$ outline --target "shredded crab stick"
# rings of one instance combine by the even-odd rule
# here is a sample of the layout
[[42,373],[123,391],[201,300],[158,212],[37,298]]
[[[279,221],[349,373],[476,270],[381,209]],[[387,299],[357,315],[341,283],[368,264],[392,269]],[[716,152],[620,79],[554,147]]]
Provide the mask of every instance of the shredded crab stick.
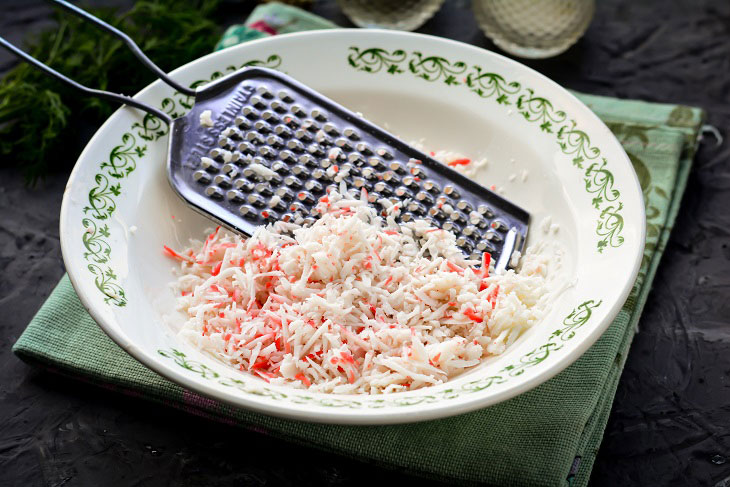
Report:
[[384,202],[386,217],[381,217],[367,204],[366,194],[350,194],[344,187],[322,198],[316,208],[322,217],[309,226],[279,222],[260,228],[248,240],[216,228],[205,240],[179,253],[165,245],[164,254],[179,263],[179,278],[175,285],[179,307],[188,317],[179,334],[203,351],[240,370],[274,384],[283,384],[322,392],[375,394],[411,390],[444,382],[505,349],[543,316],[548,302],[548,257],[535,253],[524,254],[521,272],[490,273],[491,257],[485,253],[480,261],[469,260],[458,250],[453,234],[432,228],[423,220],[398,226],[393,219],[397,207]]
[[465,158],[459,158],[451,160],[447,163],[448,165],[453,167],[460,166],[465,166],[470,164],[471,163],[471,159]]

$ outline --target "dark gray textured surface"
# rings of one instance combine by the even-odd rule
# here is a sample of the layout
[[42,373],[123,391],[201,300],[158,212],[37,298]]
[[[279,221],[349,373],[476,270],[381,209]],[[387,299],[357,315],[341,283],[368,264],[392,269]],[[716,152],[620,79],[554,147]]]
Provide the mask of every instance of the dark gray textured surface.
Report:
[[[58,210],[70,167],[56,169],[38,189],[27,190],[15,169],[0,168],[0,317],[0,485],[56,486],[259,485],[349,485],[408,482],[402,475],[189,416],[32,369],[11,355],[12,344],[63,273],[58,237]],[[661,265],[626,366],[591,481],[596,486],[691,485],[730,486],[730,204],[730,141],[717,148],[710,138],[701,146],[676,226]],[[592,93],[701,106],[708,111],[709,121],[727,138],[730,125],[730,3],[723,1],[671,0],[598,0],[597,15],[586,36],[567,53],[552,60],[526,63],[567,87]],[[420,30],[493,49],[480,32],[465,0],[448,0],[444,8]],[[0,35],[19,41],[23,33],[47,24],[47,7],[42,2],[0,1]],[[332,0],[317,2],[315,11],[347,26]],[[246,2],[230,3],[242,18],[251,7]],[[8,58],[0,54],[0,70],[8,66]]]

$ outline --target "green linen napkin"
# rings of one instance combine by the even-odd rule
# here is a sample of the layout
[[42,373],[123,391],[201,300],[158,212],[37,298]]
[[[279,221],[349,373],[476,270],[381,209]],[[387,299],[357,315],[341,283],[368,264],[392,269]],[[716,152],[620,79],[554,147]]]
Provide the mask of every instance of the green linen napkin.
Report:
[[217,50],[232,46],[243,42],[273,35],[309,30],[337,28],[337,25],[321,17],[296,7],[276,2],[270,2],[256,7],[243,25],[232,25],[226,30],[215,48]]
[[698,108],[640,102],[577,94],[610,126],[629,154],[642,184],[647,210],[647,245],[639,277],[626,304],[603,336],[575,363],[548,382],[513,399],[485,409],[455,417],[423,423],[377,427],[320,425],[279,419],[239,409],[200,396],[160,377],[125,353],[104,334],[81,305],[67,277],[63,278],[14,346],[14,352],[25,361],[47,367],[56,372],[213,419],[230,422],[281,438],[392,468],[455,483],[506,486],[539,486],[586,485],[604,430],[624,362],[655,273],[678,210],[693,157],[703,114]]

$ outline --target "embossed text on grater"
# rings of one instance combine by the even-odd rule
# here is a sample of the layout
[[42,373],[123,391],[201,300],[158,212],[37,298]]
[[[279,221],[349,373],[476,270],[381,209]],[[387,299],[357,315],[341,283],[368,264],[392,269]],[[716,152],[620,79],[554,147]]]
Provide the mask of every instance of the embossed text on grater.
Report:
[[[173,188],[197,210],[236,231],[251,235],[257,226],[280,220],[311,224],[317,214],[313,210],[319,199],[344,182],[349,188],[368,191],[368,200],[379,213],[383,213],[382,198],[401,206],[396,221],[404,222],[422,219],[455,235],[459,247],[469,256],[480,259],[482,252],[489,252],[499,268],[509,267],[512,254],[523,249],[529,222],[528,213],[504,198],[407,144],[361,117],[283,74],[262,68],[249,68],[238,73],[218,90],[204,87],[213,96],[197,98],[192,111],[173,123],[167,174]],[[202,126],[198,118],[204,110],[212,110],[213,127]]]

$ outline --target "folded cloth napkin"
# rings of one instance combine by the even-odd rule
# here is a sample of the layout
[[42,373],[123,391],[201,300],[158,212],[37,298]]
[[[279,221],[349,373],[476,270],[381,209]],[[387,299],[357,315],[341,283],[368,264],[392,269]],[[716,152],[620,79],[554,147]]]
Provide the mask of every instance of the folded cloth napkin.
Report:
[[246,41],[274,35],[309,30],[337,28],[337,25],[321,17],[296,7],[276,2],[270,2],[256,7],[243,25],[232,25],[225,32],[215,48],[217,50],[232,46]]
[[[104,334],[81,305],[68,278],[64,277],[14,346],[14,352],[25,361],[47,367],[56,372],[204,416],[358,459],[365,459],[390,468],[461,484],[545,486],[586,485],[604,430],[625,359],[656,270],[676,216],[688,176],[703,115],[698,108],[639,102],[576,94],[612,128],[632,160],[643,189],[647,211],[647,243],[640,274],[626,304],[603,336],[575,363],[548,382],[509,401],[468,414],[423,423],[377,427],[320,425],[279,419],[228,406],[200,396],[158,376],[125,353]],[[305,19],[310,28],[330,26],[308,13],[300,15],[294,8],[266,5],[268,20],[290,18]]]

